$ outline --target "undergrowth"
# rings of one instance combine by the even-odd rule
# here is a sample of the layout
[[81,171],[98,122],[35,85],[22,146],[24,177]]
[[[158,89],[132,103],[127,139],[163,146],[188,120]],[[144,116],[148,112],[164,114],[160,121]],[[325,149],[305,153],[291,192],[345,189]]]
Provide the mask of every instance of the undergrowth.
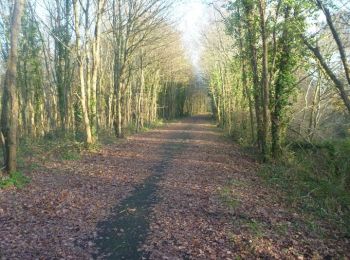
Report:
[[[84,143],[84,136],[80,133],[64,133],[61,131],[56,131],[48,133],[43,138],[25,138],[21,139],[18,149],[18,155],[17,159],[19,168],[27,170],[27,169],[32,170],[39,167],[39,165],[48,161],[56,160],[67,161],[72,161],[79,160],[84,152],[95,152],[100,150],[105,145],[116,143],[120,140],[116,138],[113,131],[104,130],[100,130],[94,144],[88,145]],[[163,121],[159,120],[150,125],[146,125],[138,132],[144,132],[162,125]],[[133,129],[136,127],[130,125],[125,131],[126,136],[136,133]]]
[[277,187],[285,193],[287,201],[293,206],[301,209],[304,213],[312,218],[319,218],[326,219],[333,224],[344,230],[348,237],[350,233],[350,139],[346,140],[320,143],[314,145],[302,143],[294,143],[290,145],[288,152],[284,153],[283,158],[273,163],[263,165],[260,172],[263,177],[268,183]]
[[79,142],[70,137],[61,138],[49,139],[45,138],[34,140],[24,140],[20,143],[19,150],[19,158],[20,166],[25,167],[24,162],[22,163],[23,159],[26,161],[36,159],[40,161],[44,162],[51,159],[60,160],[79,160],[81,156],[82,151],[89,148],[83,142]]
[[[84,152],[97,152],[105,145],[116,143],[118,140],[112,131],[102,130],[99,133],[95,143],[90,145],[84,144],[84,136],[80,134],[66,133],[59,131],[50,132],[41,138],[22,138],[19,143],[17,161],[19,170],[25,172],[34,170],[42,165],[46,162],[55,160],[64,161],[74,161],[79,160]],[[7,177],[0,179],[0,188],[5,188],[13,186],[21,188],[31,181],[31,180],[20,172],[16,172]],[[158,120],[154,124],[143,127],[139,132],[144,132],[162,125],[163,121]],[[132,134],[136,131],[131,131],[132,127],[131,125],[126,131],[126,135]],[[0,149],[0,157],[2,152]]]
[[0,188],[5,188],[12,187],[12,186],[20,189],[21,188],[22,188],[31,181],[31,180],[20,172],[15,172],[11,174],[10,175],[9,177],[5,177],[1,179],[0,180]]

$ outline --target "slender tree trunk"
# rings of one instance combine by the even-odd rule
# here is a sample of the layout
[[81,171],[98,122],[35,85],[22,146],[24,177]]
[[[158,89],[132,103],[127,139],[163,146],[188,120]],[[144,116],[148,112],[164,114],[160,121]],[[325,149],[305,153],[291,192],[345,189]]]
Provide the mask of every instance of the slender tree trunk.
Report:
[[116,135],[118,138],[122,138],[123,137],[122,126],[122,118],[121,103],[122,101],[121,96],[121,92],[120,87],[119,87],[116,92],[116,98],[115,115],[115,122],[114,124]]
[[85,128],[86,139],[86,143],[90,144],[94,142],[93,141],[90,124],[87,105],[86,86],[84,76],[83,56],[81,52],[80,40],[79,23],[79,5],[78,0],[74,0],[73,2],[74,8],[74,21],[76,37],[76,49],[78,62],[80,83],[80,87],[81,93],[80,97],[83,115],[84,124]]
[[144,99],[145,85],[145,81],[143,63],[143,58],[142,56],[143,54],[141,50],[140,63],[140,81],[139,100],[139,113],[138,118],[139,116],[139,121],[138,126],[139,124],[139,130],[143,128],[144,124],[144,110],[145,110],[143,106]]
[[319,101],[319,92],[321,83],[322,82],[318,81],[316,87],[313,98],[311,108],[310,116],[309,120],[308,133],[308,137],[312,142],[314,135],[316,126],[317,126],[317,108]]
[[1,137],[3,144],[4,156],[5,172],[10,173],[15,172],[17,167],[16,159],[17,145],[18,117],[18,105],[16,84],[18,49],[18,41],[21,28],[21,19],[23,12],[25,1],[23,0],[15,0],[11,23],[10,48],[10,54],[8,59],[7,68],[4,85],[4,91],[2,99],[1,128]]
[[97,113],[97,95],[98,73],[100,65],[100,29],[101,17],[105,2],[105,0],[98,0],[97,2],[96,19],[94,35],[94,41],[92,47],[92,58],[93,62],[92,69],[92,88],[91,103],[91,107],[92,125],[95,130],[97,130],[98,126]]
[[259,0],[260,25],[261,32],[262,48],[262,65],[261,88],[261,93],[263,116],[262,147],[262,151],[265,161],[267,156],[267,140],[270,122],[269,115],[269,93],[268,70],[268,53],[267,38],[266,27],[265,14],[266,4],[265,0]]

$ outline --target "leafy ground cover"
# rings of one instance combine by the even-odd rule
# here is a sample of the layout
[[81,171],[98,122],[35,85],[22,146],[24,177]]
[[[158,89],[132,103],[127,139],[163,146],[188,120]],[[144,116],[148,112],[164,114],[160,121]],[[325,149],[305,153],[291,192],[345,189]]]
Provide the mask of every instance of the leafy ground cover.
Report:
[[284,193],[259,176],[260,165],[247,155],[236,145],[227,141],[219,130],[204,117],[195,117],[166,125],[155,130],[130,136],[121,142],[108,144],[91,152],[82,152],[73,160],[49,156],[37,161],[33,156],[31,163],[36,165],[31,171],[27,170],[23,174],[32,181],[20,189],[14,188],[0,189],[0,256],[5,259],[57,259],[88,259],[92,257],[99,259],[150,259],[225,259],[256,258],[279,259],[283,258],[316,259],[349,257],[350,241],[343,231],[325,219],[310,219],[295,205],[290,205]]

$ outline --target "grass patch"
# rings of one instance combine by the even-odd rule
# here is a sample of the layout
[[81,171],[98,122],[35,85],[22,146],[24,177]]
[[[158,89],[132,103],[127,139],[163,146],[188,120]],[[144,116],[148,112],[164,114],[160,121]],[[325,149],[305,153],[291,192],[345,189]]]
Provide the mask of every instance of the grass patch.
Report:
[[[264,165],[261,169],[260,173],[268,183],[277,187],[285,193],[287,201],[291,205],[300,209],[305,213],[314,218],[321,219],[326,219],[346,232],[350,236],[350,139],[343,141],[322,143],[314,145],[299,143],[293,143],[290,147],[290,152],[280,160],[274,163]],[[311,218],[309,223],[313,223]]]
[[234,198],[233,197],[231,192],[231,188],[229,187],[224,187],[220,192],[220,197],[222,201],[228,208],[232,210],[238,207],[240,203],[239,201]]
[[254,236],[258,237],[262,237],[264,234],[264,225],[262,223],[255,220],[250,220],[250,221],[246,223],[246,226]]
[[30,179],[24,175],[20,172],[15,172],[11,174],[9,174],[11,175],[0,180],[0,188],[2,188],[15,187],[20,189],[30,182]]

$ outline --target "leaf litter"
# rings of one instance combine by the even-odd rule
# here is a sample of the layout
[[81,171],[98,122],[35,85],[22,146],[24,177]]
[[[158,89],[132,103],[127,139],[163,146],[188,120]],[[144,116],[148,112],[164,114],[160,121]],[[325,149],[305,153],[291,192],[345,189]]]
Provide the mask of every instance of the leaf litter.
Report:
[[[350,239],[323,220],[315,223],[323,232],[310,231],[307,220],[295,209],[284,202],[283,196],[263,183],[257,175],[258,164],[241,152],[239,147],[223,138],[219,130],[204,117],[197,117],[170,124],[161,129],[135,135],[120,143],[108,145],[96,153],[85,154],[80,160],[72,161],[49,160],[29,174],[32,183],[21,190],[11,189],[0,190],[0,259],[72,259],[109,258],[95,243],[100,235],[99,224],[111,218],[117,219],[126,214],[131,217],[143,213],[142,218],[147,220],[147,227],[143,231],[143,239],[137,244],[140,259],[235,259],[239,258],[290,259],[302,259],[345,258],[350,257]],[[139,208],[131,206],[119,211],[114,210],[134,194],[141,185],[157,172],[161,172],[160,176],[154,179],[156,187],[155,195],[157,199],[146,207],[150,208],[142,213]],[[115,236],[123,236],[130,229],[123,227],[113,231]],[[163,148],[174,150],[169,157]]]

